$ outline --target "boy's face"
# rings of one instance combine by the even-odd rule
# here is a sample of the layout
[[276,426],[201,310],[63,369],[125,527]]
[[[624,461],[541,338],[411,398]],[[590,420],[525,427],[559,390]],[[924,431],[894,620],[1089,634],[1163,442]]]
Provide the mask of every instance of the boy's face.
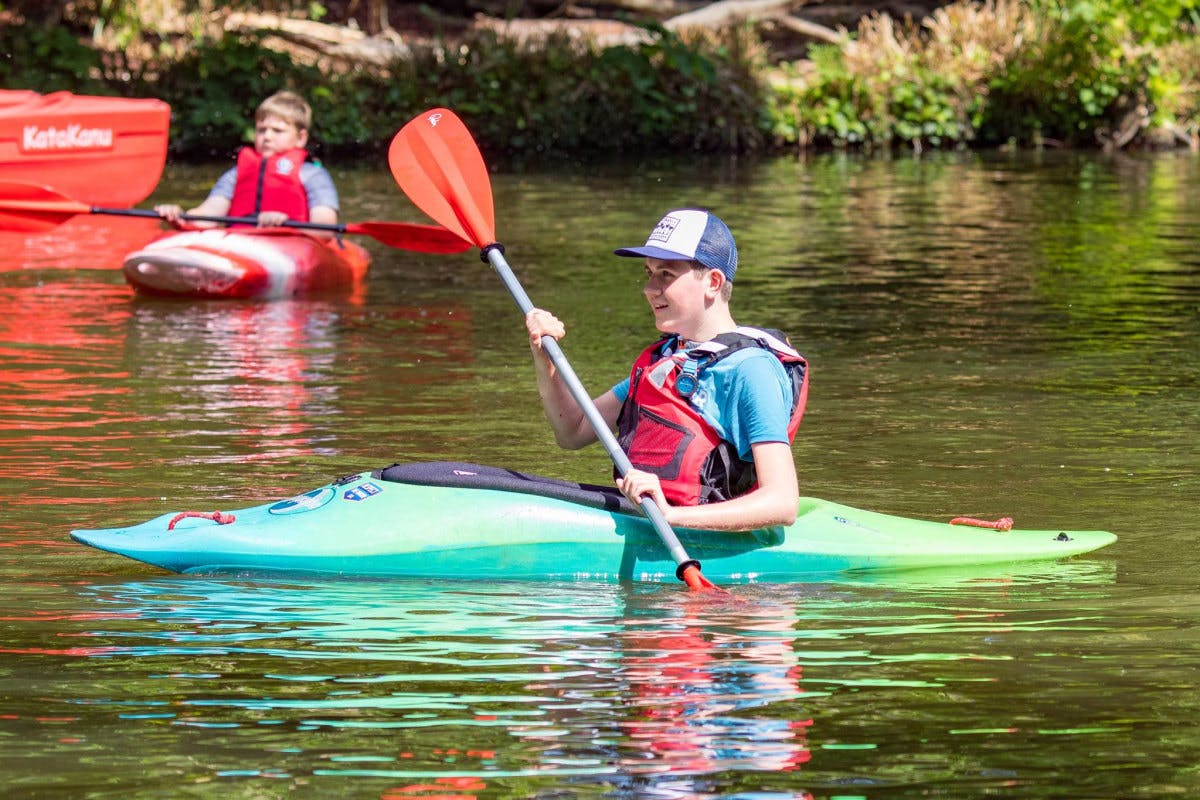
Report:
[[647,258],[645,262],[646,282],[643,290],[653,312],[657,329],[666,333],[675,333],[688,337],[699,328],[712,301],[719,294],[721,283],[719,270],[695,269],[692,261]]
[[307,130],[298,128],[295,124],[280,117],[268,114],[256,123],[254,145],[257,152],[265,158],[294,148],[303,148],[307,141]]

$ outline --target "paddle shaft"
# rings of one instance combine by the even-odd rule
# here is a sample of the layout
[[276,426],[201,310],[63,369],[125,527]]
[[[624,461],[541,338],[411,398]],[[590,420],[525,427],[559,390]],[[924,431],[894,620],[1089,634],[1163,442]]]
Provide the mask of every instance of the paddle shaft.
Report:
[[[199,215],[183,213],[178,218],[187,221],[199,221],[219,223],[230,225],[236,224],[257,225],[257,217],[242,217]],[[342,223],[320,223],[285,220],[280,226],[294,228],[342,233],[347,233],[347,226]],[[154,218],[163,218],[157,212],[147,209],[124,209],[92,207],[88,210],[93,214]]]
[[[572,397],[580,407],[615,466],[619,475],[624,476],[632,469],[632,464],[614,436],[554,337],[546,335],[541,338],[541,345],[553,364]],[[642,511],[651,522],[679,568],[680,578],[685,569],[692,566],[699,567],[699,563],[689,557],[656,502],[650,496],[643,496],[640,500]],[[524,316],[536,308],[506,261],[499,246],[492,245],[485,248],[486,257],[509,291]]]

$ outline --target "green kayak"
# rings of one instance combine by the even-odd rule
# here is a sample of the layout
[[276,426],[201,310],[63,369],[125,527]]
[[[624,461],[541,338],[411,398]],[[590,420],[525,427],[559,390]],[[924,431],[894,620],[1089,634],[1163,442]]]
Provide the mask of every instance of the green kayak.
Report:
[[[556,480],[498,468],[457,462],[403,464],[351,475],[286,500],[224,512],[172,512],[130,527],[71,531],[74,540],[175,572],[303,573],[369,577],[389,577],[628,580],[674,580],[675,564],[650,524],[613,488]],[[916,520],[862,510],[814,498],[801,498],[797,520],[790,526],[735,533],[680,529],[676,532],[689,555],[702,563],[706,577],[723,582],[772,582],[824,580],[847,572],[914,569],[1062,559],[1110,545],[1117,537],[1105,531],[1015,530]]]

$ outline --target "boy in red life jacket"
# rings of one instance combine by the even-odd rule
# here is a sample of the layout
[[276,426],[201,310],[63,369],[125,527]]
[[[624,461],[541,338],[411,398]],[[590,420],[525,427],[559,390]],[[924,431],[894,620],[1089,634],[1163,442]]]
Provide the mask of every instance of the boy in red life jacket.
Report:
[[[282,91],[264,100],[256,111],[254,147],[242,147],[238,155],[238,165],[228,170],[217,180],[205,201],[186,213],[207,216],[257,217],[257,227],[275,227],[288,220],[332,224],[338,223],[338,195],[331,176],[320,164],[309,160],[305,149],[312,117],[311,108],[304,99],[292,92]],[[177,226],[184,210],[178,205],[164,204],[155,207],[157,214]],[[206,228],[215,227],[216,223],[197,221],[189,223],[189,227]]]
[[[791,523],[796,518],[799,493],[791,446],[807,396],[807,364],[778,331],[739,326],[731,315],[729,304],[737,263],[737,249],[726,223],[708,211],[689,208],[670,211],[660,220],[643,246],[615,250],[616,255],[644,258],[646,282],[643,292],[663,337],[641,353],[627,378],[594,400],[600,414],[615,432],[634,469],[616,484],[634,502],[646,494],[654,499],[671,525],[719,530],[749,530]],[[543,334],[559,339],[566,334],[562,322],[546,310],[534,309],[526,318],[541,400],[558,445],[574,450],[597,440],[594,432],[540,345]]]

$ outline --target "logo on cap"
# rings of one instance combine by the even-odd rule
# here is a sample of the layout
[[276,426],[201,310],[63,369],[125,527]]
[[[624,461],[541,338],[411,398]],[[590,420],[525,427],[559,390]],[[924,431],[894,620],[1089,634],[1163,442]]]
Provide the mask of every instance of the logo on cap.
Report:
[[669,242],[671,237],[674,233],[681,221],[676,217],[667,215],[661,219],[647,239],[647,244],[653,241]]

